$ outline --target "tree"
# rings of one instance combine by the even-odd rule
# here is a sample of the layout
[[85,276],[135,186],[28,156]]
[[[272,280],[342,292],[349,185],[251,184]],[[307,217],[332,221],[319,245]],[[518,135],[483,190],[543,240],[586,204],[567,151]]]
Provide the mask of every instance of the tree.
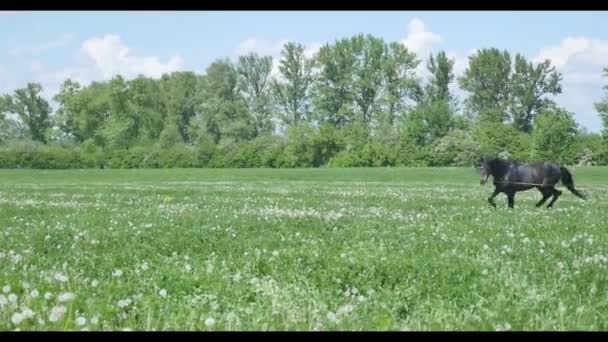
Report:
[[75,138],[77,142],[83,142],[89,139],[93,139],[98,145],[102,145],[101,128],[104,123],[110,116],[111,111],[110,106],[111,91],[108,83],[94,82],[87,87],[83,87],[77,82],[68,79],[62,84],[60,92],[53,99],[59,103],[59,107],[55,116],[55,120],[61,131]]
[[253,138],[255,134],[255,126],[252,122],[247,106],[238,88],[238,72],[233,63],[228,60],[216,60],[207,68],[205,76],[199,80],[198,91],[198,113],[191,123],[191,131],[200,130],[201,133],[207,133],[215,143],[227,144]]
[[270,83],[271,85],[270,75],[272,67],[272,57],[268,56],[260,56],[254,53],[250,53],[239,57],[237,65],[237,70],[240,76],[239,81],[240,87],[239,87],[248,106],[250,114],[255,125],[256,135],[271,132],[273,128],[271,119],[271,106]]
[[568,152],[572,152],[571,145],[576,142],[578,133],[577,125],[573,114],[562,108],[553,106],[540,112],[535,121],[535,128],[532,134],[534,157],[546,160],[550,160],[561,163],[574,162],[575,155],[569,155]]
[[386,83],[386,95],[385,100],[387,107],[386,111],[387,115],[385,120],[388,124],[392,125],[398,114],[402,112],[406,99],[412,99],[418,102],[420,90],[415,77],[415,69],[420,62],[417,58],[415,54],[399,43],[394,42],[385,46],[385,57],[383,65]]
[[283,48],[279,68],[283,80],[273,82],[273,93],[282,109],[279,117],[286,126],[294,125],[307,120],[310,113],[310,88],[313,81],[313,60],[307,58],[304,53],[304,45],[288,42]]
[[425,90],[427,101],[431,102],[442,101],[452,105],[454,101],[454,97],[449,88],[450,85],[453,81],[455,76],[453,71],[454,63],[454,59],[449,59],[444,51],[440,51],[435,57],[431,54],[427,63],[427,69],[431,76]]
[[354,112],[352,104],[354,99],[353,88],[353,81],[357,56],[349,39],[342,39],[337,41],[332,45],[326,44],[321,47],[317,55],[316,61],[316,65],[319,69],[319,76],[314,85],[314,97],[313,102],[316,109],[317,120],[321,123],[328,123],[338,128],[342,128],[348,123],[354,120]]
[[[605,145],[608,149],[608,84],[603,87],[607,92],[605,97],[602,101],[595,103],[595,107],[601,118],[603,123],[603,129],[602,133]],[[608,67],[603,70],[605,77],[608,77]]]
[[166,114],[165,125],[172,123],[177,126],[183,142],[189,142],[188,130],[190,119],[195,116],[198,103],[197,88],[198,80],[196,76],[193,72],[175,72],[168,75],[163,75],[160,81],[160,87],[165,110]]
[[353,89],[354,101],[360,112],[359,120],[365,125],[369,127],[374,119],[375,113],[379,108],[379,96],[381,93],[384,80],[383,74],[384,50],[385,42],[380,38],[376,38],[370,35],[365,36],[361,35],[357,35],[351,39],[352,48],[357,57],[354,66],[355,70],[353,84]]
[[473,56],[469,57],[469,65],[459,80],[460,87],[464,90],[470,93],[470,95],[465,102],[468,109],[482,121],[503,122],[507,120],[508,116],[508,111],[511,89],[511,58],[507,51],[500,51],[494,48],[478,50]]
[[532,62],[527,62],[522,55],[517,54],[515,58],[515,67],[514,72],[511,78],[512,104],[510,112],[511,117],[514,127],[523,132],[532,132],[534,119],[537,113],[552,102],[542,96],[549,94],[555,95],[561,93],[562,89],[560,83],[562,79],[561,74],[551,65],[549,59],[535,66]]
[[35,83],[28,83],[27,87],[15,90],[13,96],[4,96],[1,104],[3,113],[16,113],[25,125],[32,140],[46,143],[46,132],[51,126],[50,116],[51,112],[51,108],[48,102],[39,95],[42,90],[42,85]]

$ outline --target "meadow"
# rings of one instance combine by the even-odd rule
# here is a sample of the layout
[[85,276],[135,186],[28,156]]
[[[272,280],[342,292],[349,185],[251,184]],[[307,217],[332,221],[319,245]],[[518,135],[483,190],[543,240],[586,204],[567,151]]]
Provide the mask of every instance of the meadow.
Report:
[[560,186],[564,193],[552,209],[534,207],[541,194],[535,190],[516,194],[514,211],[507,208],[504,194],[496,198],[498,209],[492,209],[486,201],[494,187],[479,185],[479,175],[471,168],[241,169],[72,170],[58,171],[26,170],[0,170],[0,330],[527,330],[608,330],[608,167],[577,167],[571,169],[576,185],[589,195],[589,201],[582,201]]

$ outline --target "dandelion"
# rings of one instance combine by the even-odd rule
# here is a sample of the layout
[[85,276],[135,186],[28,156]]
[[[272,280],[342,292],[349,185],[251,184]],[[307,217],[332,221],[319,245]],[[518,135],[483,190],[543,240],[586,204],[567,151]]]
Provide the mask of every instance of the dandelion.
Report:
[[98,280],[94,280],[91,282],[91,286],[93,287],[97,287],[99,283]]
[[44,296],[45,299],[48,300],[52,299],[53,298],[53,294],[48,292],[46,292]]
[[0,307],[4,306],[4,305],[8,304],[8,301],[6,297],[2,294],[0,294]]
[[22,315],[27,319],[29,319],[33,317],[33,311],[30,309],[26,307],[24,307],[22,311]]
[[353,311],[354,307],[352,305],[348,304],[343,306],[338,309],[338,314],[347,314]]
[[165,298],[167,295],[167,291],[165,289],[161,289],[159,292],[159,295],[163,298]]
[[76,296],[72,293],[68,292],[64,293],[61,293],[58,297],[58,301],[61,302],[65,302],[73,300],[75,297]]
[[7,285],[3,287],[2,290],[3,292],[7,294],[10,293],[11,289],[11,286],[9,285]]
[[8,295],[8,298],[9,302],[14,303],[16,303],[18,298],[15,294],[12,293]]
[[11,318],[11,320],[15,325],[19,325],[25,318],[21,313],[14,313]]
[[54,278],[58,281],[62,282],[66,282],[68,281],[68,277],[65,275],[61,273],[56,273],[54,276]]
[[185,265],[185,270],[186,272],[190,272],[192,268],[190,268],[192,267],[188,264]]
[[49,316],[49,321],[54,322],[56,322],[60,320],[66,312],[67,311],[66,307],[62,305],[59,305],[52,308],[50,313]]
[[30,292],[30,297],[32,298],[36,298],[40,295],[39,294],[38,290],[35,289]]
[[141,267],[142,271],[143,269],[144,271],[149,269],[149,266],[147,262],[144,262]]
[[131,304],[131,300],[130,299],[126,299],[124,300],[120,300],[118,301],[118,305],[120,308],[124,308],[130,305]]
[[75,321],[76,325],[80,326],[84,326],[85,325],[87,321],[85,317],[82,316],[78,317]]
[[210,317],[205,320],[205,326],[209,328],[212,328],[214,325],[215,327],[216,321],[212,318]]
[[337,317],[336,314],[330,311],[330,312],[327,313],[327,317],[331,322],[335,322],[337,321]]
[[114,272],[113,270],[112,276],[117,277],[121,277],[123,274],[122,270],[118,269],[117,268]]
[[94,325],[98,324],[99,317],[97,315],[93,317],[92,317],[90,321],[90,323]]

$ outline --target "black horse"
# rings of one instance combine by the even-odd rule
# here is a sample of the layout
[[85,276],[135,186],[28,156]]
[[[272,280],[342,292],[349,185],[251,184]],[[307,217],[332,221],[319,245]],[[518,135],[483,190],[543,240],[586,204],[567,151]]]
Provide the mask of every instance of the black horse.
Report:
[[562,195],[561,191],[556,189],[555,186],[560,180],[567,189],[580,198],[585,199],[584,195],[575,189],[572,175],[566,168],[558,165],[546,162],[537,162],[526,164],[515,161],[497,158],[487,159],[482,158],[480,161],[481,185],[486,183],[491,174],[495,188],[493,194],[488,198],[488,202],[494,207],[497,207],[493,199],[501,192],[506,194],[509,208],[514,208],[514,198],[516,192],[537,188],[542,194],[542,199],[536,204],[536,208],[542,206],[548,198],[553,197],[546,208],[551,208],[558,198]]

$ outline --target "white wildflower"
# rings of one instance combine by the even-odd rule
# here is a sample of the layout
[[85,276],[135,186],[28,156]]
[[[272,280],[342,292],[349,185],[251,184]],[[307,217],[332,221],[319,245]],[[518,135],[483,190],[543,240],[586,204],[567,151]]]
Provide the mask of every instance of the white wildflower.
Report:
[[68,277],[62,273],[56,273],[54,276],[54,278],[58,281],[62,282],[66,282],[68,281]]
[[60,320],[66,312],[67,311],[66,307],[62,305],[59,305],[52,308],[50,313],[49,316],[49,321],[54,322],[56,322]]
[[11,286],[9,285],[7,285],[3,287],[2,290],[3,292],[7,294],[10,293],[11,289]]
[[9,302],[14,303],[16,303],[18,298],[15,294],[12,293],[8,295],[8,298]]
[[112,276],[117,277],[121,277],[123,274],[122,270],[118,269],[114,271],[113,270]]
[[76,325],[80,326],[84,326],[85,325],[87,321],[85,317],[82,316],[78,317],[75,321]]
[[35,289],[30,292],[30,297],[33,298],[37,298],[39,295],[39,291]]
[[98,280],[94,280],[91,282],[91,286],[93,287],[97,287],[99,283]]
[[205,322],[206,327],[211,328],[216,324],[215,320],[212,318],[210,317],[206,319]]
[[4,305],[8,304],[8,301],[6,297],[2,294],[0,294],[0,307],[4,306]]
[[72,293],[68,292],[64,293],[59,294],[58,299],[59,302],[65,302],[73,300],[75,297],[76,296]]
[[14,313],[11,318],[11,320],[15,325],[19,325],[25,318],[21,313]]
[[165,289],[161,289],[159,292],[159,295],[163,298],[165,298],[167,295],[167,291]]
[[337,321],[337,317],[336,314],[330,311],[331,312],[328,312],[327,316],[328,320],[333,321],[331,322],[335,322]]
[[52,299],[53,298],[53,294],[48,292],[46,292],[44,296],[45,299],[48,300]]

